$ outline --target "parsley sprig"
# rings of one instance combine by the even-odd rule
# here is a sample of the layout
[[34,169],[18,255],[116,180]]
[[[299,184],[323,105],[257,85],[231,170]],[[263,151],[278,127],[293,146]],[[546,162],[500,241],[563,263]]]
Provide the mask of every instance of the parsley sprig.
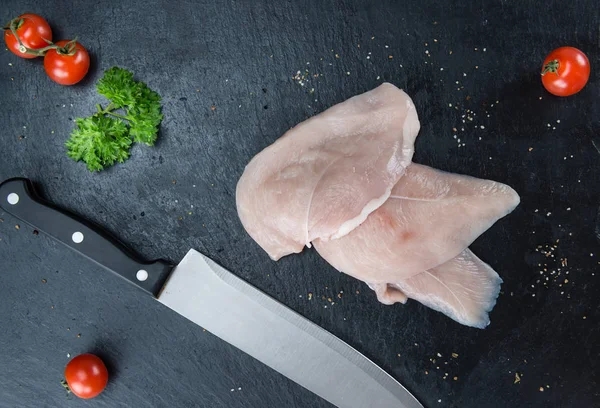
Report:
[[121,163],[128,159],[133,142],[142,143],[152,147],[156,140],[160,123],[163,117],[161,113],[160,96],[143,82],[135,81],[132,72],[116,67],[108,69],[96,85],[99,93],[111,101],[104,109],[98,104],[96,113],[89,117],[76,119],[77,126],[66,143],[68,157],[78,161],[83,160],[90,171],[98,171],[113,165],[117,162]]

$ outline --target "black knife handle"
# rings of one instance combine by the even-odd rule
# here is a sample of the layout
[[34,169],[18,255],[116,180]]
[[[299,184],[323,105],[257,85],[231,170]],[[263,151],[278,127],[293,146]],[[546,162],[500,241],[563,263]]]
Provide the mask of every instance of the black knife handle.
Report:
[[154,296],[158,295],[173,266],[162,260],[147,263],[142,261],[132,252],[115,238],[101,228],[61,209],[57,209],[39,197],[30,180],[21,178],[8,179],[0,185],[0,207],[7,212],[38,230],[45,233],[100,265],[113,272]]

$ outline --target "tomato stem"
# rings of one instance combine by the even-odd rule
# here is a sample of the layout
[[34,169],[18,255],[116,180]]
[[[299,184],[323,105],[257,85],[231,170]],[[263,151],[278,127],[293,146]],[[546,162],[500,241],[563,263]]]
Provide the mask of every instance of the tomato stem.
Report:
[[50,40],[44,39],[49,45],[43,48],[37,49],[32,49],[25,46],[20,38],[17,33],[17,29],[22,25],[24,20],[21,18],[17,18],[12,20],[9,24],[8,28],[18,41],[19,46],[19,50],[21,53],[33,55],[38,56],[44,56],[48,50],[53,49],[57,50],[58,53],[62,55],[68,55],[73,56],[76,52],[76,43],[77,37],[73,40],[66,43],[64,47],[60,47],[51,42]]
[[67,395],[71,393],[72,392],[69,386],[65,380],[61,380],[61,384],[65,389],[67,391]]
[[[22,18],[17,18],[18,22],[16,24],[16,29],[19,29],[22,25],[24,23],[24,19]],[[10,27],[13,20],[11,20],[8,24],[3,27],[3,30],[8,31],[12,28]]]
[[548,73],[555,73],[558,77],[558,69],[560,65],[558,60],[556,59],[550,61],[544,65],[543,70],[541,73],[542,77],[543,76]]
[[68,42],[62,47],[56,47],[55,45],[58,54],[71,56],[75,54],[76,50],[76,45],[77,37],[74,37],[76,38]]

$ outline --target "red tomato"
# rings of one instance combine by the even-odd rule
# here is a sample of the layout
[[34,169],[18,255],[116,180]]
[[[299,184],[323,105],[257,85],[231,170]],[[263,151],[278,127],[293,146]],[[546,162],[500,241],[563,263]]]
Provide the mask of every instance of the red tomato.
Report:
[[547,90],[554,95],[559,96],[567,96],[572,95],[580,91],[586,84],[590,75],[590,64],[588,59],[582,51],[572,47],[561,47],[551,52],[545,59],[542,72],[542,83]]
[[44,58],[44,67],[47,74],[54,81],[62,85],[72,85],[77,83],[83,79],[87,73],[90,65],[90,59],[87,50],[78,42],[74,43],[66,40],[62,40],[55,43],[60,49],[49,49]]
[[93,398],[100,394],[104,389],[108,381],[108,372],[106,366],[100,358],[92,354],[82,354],[72,359],[67,365],[65,369],[65,379],[72,393],[81,398],[88,399]]
[[[33,49],[45,48],[49,44],[44,40],[52,41],[52,34],[51,29],[45,19],[38,15],[34,14],[23,14],[17,18],[17,27],[16,32],[25,47]],[[4,31],[4,37],[7,48],[19,57],[26,58],[36,58],[36,55],[24,53],[19,50],[19,42],[10,29]]]

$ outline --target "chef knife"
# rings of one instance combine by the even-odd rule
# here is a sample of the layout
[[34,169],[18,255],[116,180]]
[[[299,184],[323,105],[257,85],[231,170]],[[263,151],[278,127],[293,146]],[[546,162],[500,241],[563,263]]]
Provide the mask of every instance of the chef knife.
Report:
[[340,408],[422,408],[421,404],[399,383],[371,361],[344,342],[247,283],[192,248],[176,267],[164,261],[144,262],[117,240],[99,227],[63,210],[54,207],[40,198],[29,179],[10,179],[0,184],[0,208],[55,239],[140,288],[166,306]]

